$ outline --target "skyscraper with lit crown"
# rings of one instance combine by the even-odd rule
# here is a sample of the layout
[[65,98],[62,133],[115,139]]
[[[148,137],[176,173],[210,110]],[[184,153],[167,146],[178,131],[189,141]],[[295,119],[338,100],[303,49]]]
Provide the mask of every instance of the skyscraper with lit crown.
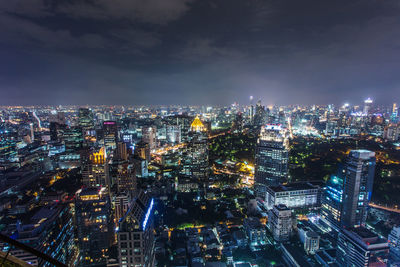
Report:
[[106,168],[107,168],[106,160],[106,156],[104,147],[97,152],[94,152],[89,155],[88,161],[84,163],[82,174],[82,181],[84,186],[91,187],[104,186],[108,186],[108,181]]
[[188,152],[187,165],[189,173],[192,178],[204,181],[208,179],[209,169],[209,162],[208,140],[208,136],[206,128],[199,118],[200,117],[196,117],[192,123],[188,136],[189,143],[188,146]]

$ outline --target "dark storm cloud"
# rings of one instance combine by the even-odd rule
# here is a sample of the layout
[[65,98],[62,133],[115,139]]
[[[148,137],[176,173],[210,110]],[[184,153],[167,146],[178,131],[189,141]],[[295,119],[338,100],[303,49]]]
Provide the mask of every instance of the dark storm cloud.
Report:
[[400,69],[400,4],[396,1],[319,1],[205,0],[99,0],[95,1],[73,0],[17,0],[0,2],[0,83],[2,95],[1,104],[74,104],[174,104],[178,103],[199,104],[226,104],[235,101],[246,103],[250,94],[262,99],[265,104],[284,104],[341,103],[345,101],[356,103],[369,96],[384,104],[399,100]]

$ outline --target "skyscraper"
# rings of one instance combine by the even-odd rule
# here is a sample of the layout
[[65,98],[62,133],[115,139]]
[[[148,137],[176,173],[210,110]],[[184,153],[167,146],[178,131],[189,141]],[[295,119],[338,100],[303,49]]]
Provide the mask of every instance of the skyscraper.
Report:
[[154,230],[153,223],[154,203],[154,199],[150,198],[142,190],[136,198],[132,201],[128,210],[124,216],[119,221],[119,228],[117,232],[118,241],[119,265],[128,267],[145,266],[154,266],[155,262],[154,245]]
[[288,137],[286,129],[281,126],[283,125],[267,125],[262,127],[257,143],[255,159],[255,190],[257,191],[257,195],[265,200],[266,186],[275,186],[286,181],[288,173],[288,167],[289,145]]
[[391,120],[392,123],[397,123],[398,121],[398,108],[397,103],[393,103],[392,109]]
[[139,158],[148,161],[146,162],[150,162],[151,158],[150,148],[149,144],[143,141],[139,141],[135,146],[134,154],[139,157]]
[[370,98],[369,98],[365,100],[364,103],[363,113],[366,115],[368,115],[370,112],[371,114],[373,102],[374,101]]
[[144,142],[149,144],[150,150],[152,150],[156,148],[157,146],[157,141],[156,136],[157,138],[156,132],[157,134],[157,129],[154,125],[153,127],[143,127],[142,132],[142,139]]
[[87,108],[80,108],[78,114],[78,123],[79,125],[82,129],[86,136],[88,133],[89,132],[94,130],[94,125],[93,114],[91,110]]
[[[343,178],[340,174],[344,173],[339,172],[339,174],[332,176],[328,182],[323,193],[321,201],[321,219],[327,224],[334,229],[339,230],[341,226],[342,215],[343,195]],[[345,171],[343,168],[343,172]]]
[[118,163],[117,171],[116,180],[117,189],[118,193],[131,194],[133,194],[136,189],[136,175],[135,171],[134,164],[127,161],[123,162]]
[[342,226],[349,228],[351,227],[364,226],[367,216],[367,209],[369,201],[371,197],[375,168],[375,153],[367,150],[352,150],[349,155],[346,162],[345,167],[343,195],[342,224]]
[[263,105],[262,107],[261,100],[259,100],[256,105],[254,117],[254,125],[259,126],[261,126],[267,122],[267,112],[264,106]]
[[83,147],[84,139],[82,132],[82,130],[78,127],[70,127],[63,130],[62,137],[64,144],[65,142],[65,150],[68,152],[75,152]]
[[84,186],[91,187],[104,186],[108,186],[108,182],[106,170],[106,162],[105,151],[104,147],[97,152],[93,152],[89,157],[88,161],[84,163],[82,174],[82,182]]
[[128,158],[128,152],[126,143],[122,142],[118,142],[117,145],[115,152],[114,159],[120,161],[126,161]]
[[209,159],[208,142],[208,137],[206,129],[204,125],[197,116],[192,123],[188,136],[189,143],[187,148],[188,152],[187,162],[187,166],[189,170],[189,173],[192,178],[205,181],[208,177],[209,171],[208,167],[209,163]]
[[78,241],[80,253],[80,266],[105,266],[105,259],[114,234],[111,206],[108,192],[105,187],[93,187],[79,190],[76,194],[75,203],[75,212],[78,237]]
[[103,123],[104,143],[106,150],[107,155],[108,154],[111,154],[116,147],[116,146],[118,139],[118,130],[117,123],[114,121],[106,121],[104,122]]

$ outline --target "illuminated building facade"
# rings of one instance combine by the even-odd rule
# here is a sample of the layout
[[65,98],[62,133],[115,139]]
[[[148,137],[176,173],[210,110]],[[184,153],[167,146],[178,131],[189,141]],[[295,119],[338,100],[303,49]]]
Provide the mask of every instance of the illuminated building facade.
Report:
[[400,132],[400,126],[396,124],[389,124],[389,125],[385,127],[384,131],[383,136],[385,140],[394,142],[395,141],[399,140]]
[[142,141],[148,144],[149,144],[150,151],[156,148],[157,146],[157,128],[154,126],[150,127],[143,127],[142,130]]
[[126,161],[128,158],[128,152],[126,143],[120,142],[118,142],[117,145],[115,152],[115,154],[113,158],[114,159],[121,161]]
[[333,176],[331,178],[328,182],[322,196],[321,203],[321,219],[327,224],[334,229],[339,230],[341,225],[342,212],[343,194],[343,178],[340,174],[344,174],[340,172],[339,175]]
[[388,240],[390,248],[390,253],[393,259],[396,259],[396,261],[400,261],[400,226],[396,226],[398,227],[394,227],[388,236]]
[[268,113],[264,106],[262,106],[261,101],[262,100],[259,100],[256,105],[254,117],[254,125],[259,126],[260,126],[264,125],[267,121],[268,117]]
[[179,125],[167,125],[166,128],[166,134],[167,142],[171,143],[172,144],[180,143],[181,141],[181,129]]
[[149,144],[143,141],[139,141],[135,146],[135,149],[134,154],[138,156],[140,158],[147,161],[148,162],[150,162],[151,158],[150,148]]
[[367,218],[367,208],[371,197],[374,178],[375,166],[376,164],[375,153],[367,150],[352,150],[349,155],[346,162],[345,167],[343,194],[342,225],[347,228],[360,226],[364,226]]
[[293,226],[292,225],[292,211],[284,205],[279,205],[275,206],[269,211],[268,216],[268,224],[269,228],[272,233],[275,240],[279,242],[288,240],[290,238],[292,231]]
[[188,137],[189,143],[187,149],[188,157],[186,158],[185,167],[188,172],[187,174],[193,178],[199,180],[205,181],[208,179],[209,171],[209,162],[208,139],[208,135],[206,129],[204,125],[197,116],[192,123],[190,131]]
[[65,151],[68,152],[74,152],[77,150],[81,149],[83,146],[84,139],[81,128],[75,127],[70,127],[72,128],[67,128],[63,130],[62,137],[63,141],[65,144]]
[[372,111],[373,100],[370,98],[369,98],[365,100],[364,103],[363,114],[367,115],[371,113]]
[[119,221],[119,228],[117,232],[118,242],[119,266],[126,267],[136,267],[140,266],[145,267],[155,266],[154,241],[154,230],[153,223],[154,203],[154,199],[149,198],[142,190],[132,202],[127,212]]
[[339,234],[338,238],[337,257],[337,263],[339,266],[350,267],[379,266],[387,266],[389,251],[389,246],[387,240],[379,237],[378,235],[363,227],[342,229]]
[[109,196],[107,189],[104,187],[93,187],[79,190],[76,194],[75,203],[75,208],[76,224],[78,236],[78,241],[80,253],[80,266],[88,266],[105,265],[105,259],[114,234],[114,227]]
[[181,141],[183,142],[187,142],[188,140],[188,136],[191,126],[192,120],[193,122],[193,117],[192,117],[185,115],[178,115],[180,116],[176,116],[176,124],[180,127],[181,131]]
[[265,226],[261,224],[260,220],[258,218],[252,217],[248,217],[250,218],[245,218],[243,222],[243,227],[249,240],[249,243],[250,247],[253,251],[258,250],[260,250],[267,242],[267,235]]
[[[62,205],[56,205],[43,207],[26,221],[20,221],[13,226],[17,228],[12,230],[8,235],[10,235],[17,230],[18,236],[16,240],[37,250],[48,255],[53,258],[67,265],[72,265],[77,252],[74,240],[74,229],[72,213],[68,205],[60,204]],[[33,255],[28,252],[18,248],[12,247],[10,251],[10,254],[24,261],[36,266],[39,265],[40,260],[37,256]],[[3,243],[2,251],[7,251],[9,247],[3,247],[7,244]],[[52,266],[50,263],[43,263],[39,266]]]
[[255,160],[255,189],[259,197],[265,198],[266,194],[266,186],[276,186],[286,181],[288,174],[289,141],[286,129],[279,124],[278,125],[267,125],[262,127],[259,137],[257,141]]
[[132,164],[127,161],[123,162],[118,163],[118,167],[116,177],[116,181],[117,189],[118,193],[133,193],[136,189],[137,188],[136,183],[136,176],[134,164]]
[[392,109],[391,120],[392,123],[397,123],[398,121],[398,107],[396,103],[393,103]]
[[91,110],[87,108],[80,108],[78,112],[78,123],[79,125],[82,129],[86,136],[89,132],[90,132],[94,130],[94,123],[93,114]]
[[266,197],[265,201],[267,209],[272,209],[276,205],[282,204],[292,209],[297,208],[311,208],[319,206],[320,192],[320,188],[309,183],[292,183],[290,184],[274,186],[268,186],[266,189]]
[[82,179],[83,185],[89,187],[108,186],[108,181],[106,169],[107,167],[105,153],[105,148],[100,148],[99,152],[95,152],[90,155],[88,161],[84,165],[82,172]]
[[116,149],[118,138],[118,127],[116,122],[114,121],[104,121],[103,124],[104,144],[106,151],[107,154],[111,154],[112,153],[114,149]]
[[18,160],[17,146],[15,141],[11,140],[0,140],[0,163],[13,162],[17,162]]
[[119,221],[126,213],[128,211],[131,200],[131,196],[127,194],[120,194],[115,197],[115,210],[114,208],[115,214],[115,220],[117,224],[116,226],[118,226],[118,223]]

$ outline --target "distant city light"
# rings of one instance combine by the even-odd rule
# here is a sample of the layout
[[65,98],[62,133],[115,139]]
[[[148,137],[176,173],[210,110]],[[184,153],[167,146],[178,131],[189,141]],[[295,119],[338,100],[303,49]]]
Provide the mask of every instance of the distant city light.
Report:
[[364,103],[369,104],[373,103],[373,100],[370,98],[369,98],[365,100]]

